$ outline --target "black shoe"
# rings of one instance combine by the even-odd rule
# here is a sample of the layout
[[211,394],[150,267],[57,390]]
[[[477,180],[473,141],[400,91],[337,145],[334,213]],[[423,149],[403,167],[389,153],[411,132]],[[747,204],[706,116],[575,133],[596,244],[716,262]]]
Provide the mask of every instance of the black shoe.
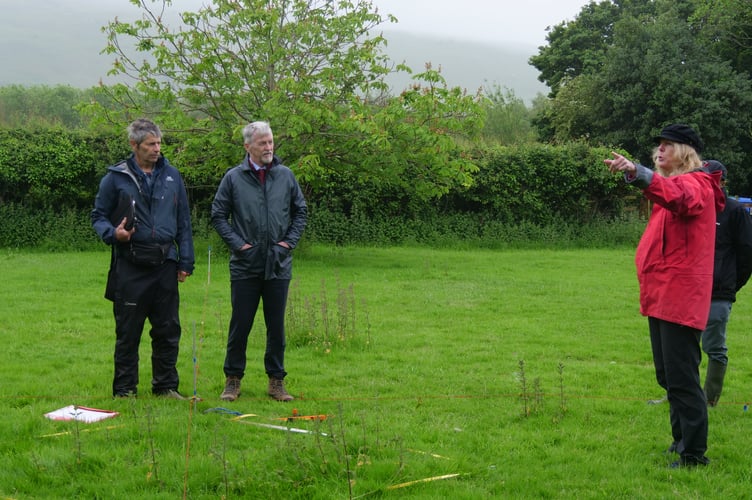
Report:
[[673,469],[682,468],[691,468],[699,466],[704,466],[709,465],[710,461],[706,456],[699,457],[689,455],[683,456],[678,460],[671,463],[669,467]]

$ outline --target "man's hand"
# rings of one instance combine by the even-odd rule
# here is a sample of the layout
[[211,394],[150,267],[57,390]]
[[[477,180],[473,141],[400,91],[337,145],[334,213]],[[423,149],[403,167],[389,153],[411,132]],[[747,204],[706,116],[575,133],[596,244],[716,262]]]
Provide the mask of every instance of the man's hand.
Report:
[[177,274],[177,278],[179,282],[185,282],[187,277],[190,276],[190,273],[180,270]]
[[129,230],[124,228],[128,219],[124,217],[119,225],[115,229],[114,236],[116,241],[122,243],[130,241],[132,234],[136,231],[135,225]]

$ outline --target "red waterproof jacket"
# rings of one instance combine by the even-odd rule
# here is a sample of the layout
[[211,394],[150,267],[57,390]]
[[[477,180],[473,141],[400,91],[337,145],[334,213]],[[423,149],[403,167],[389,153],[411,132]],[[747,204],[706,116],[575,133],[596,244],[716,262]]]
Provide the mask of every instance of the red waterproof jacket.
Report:
[[705,329],[709,313],[713,280],[716,213],[722,211],[725,203],[725,197],[720,185],[720,171],[713,174],[698,171],[666,178],[651,172],[646,167],[638,166],[638,176],[644,183],[634,183],[643,189],[644,195],[653,202],[653,209],[644,233],[637,248],[635,259],[640,290],[640,310],[643,315],[683,325],[700,330]]

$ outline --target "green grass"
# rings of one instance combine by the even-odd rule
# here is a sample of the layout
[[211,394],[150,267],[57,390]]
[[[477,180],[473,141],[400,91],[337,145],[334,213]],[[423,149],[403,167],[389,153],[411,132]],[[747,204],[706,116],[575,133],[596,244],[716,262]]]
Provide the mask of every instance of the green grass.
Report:
[[[289,405],[268,400],[263,369],[263,320],[260,314],[251,336],[242,397],[232,404],[218,400],[224,381],[222,366],[230,307],[226,256],[212,254],[210,271],[206,245],[200,246],[196,272],[181,288],[183,335],[179,365],[182,393],[194,393],[193,337],[197,342],[197,394],[204,399],[195,404],[157,399],[150,395],[149,333],[142,339],[140,397],[116,401],[110,397],[114,330],[110,303],[102,299],[108,252],[43,253],[6,251],[0,254],[0,340],[0,498],[293,498],[310,499],[353,498],[741,498],[749,495],[752,416],[743,407],[752,398],[751,307],[747,289],[741,292],[729,326],[730,364],[721,404],[710,412],[709,467],[693,471],[667,469],[672,457],[662,453],[671,441],[667,405],[648,405],[646,401],[663,395],[654,378],[646,320],[639,315],[632,248],[601,250],[439,250],[427,248],[340,248],[310,245],[297,255],[290,308],[296,312],[288,331],[287,387],[298,399]],[[92,424],[51,421],[43,413],[73,404],[119,411],[119,417]],[[301,415],[330,414],[325,422],[280,422],[296,408]],[[309,429],[313,434],[294,433],[261,427],[257,423]],[[211,409],[224,408],[255,416],[237,421],[229,414]],[[414,482],[454,474],[451,478]]]

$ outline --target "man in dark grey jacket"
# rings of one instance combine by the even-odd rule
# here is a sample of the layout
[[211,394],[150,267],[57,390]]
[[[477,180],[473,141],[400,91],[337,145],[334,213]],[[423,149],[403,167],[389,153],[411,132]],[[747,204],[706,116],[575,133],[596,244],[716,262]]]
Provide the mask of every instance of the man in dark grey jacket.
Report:
[[227,171],[223,178],[213,201],[211,215],[212,225],[231,250],[230,267],[232,313],[230,321],[224,369],[226,379],[225,388],[220,397],[226,401],[235,401],[240,394],[240,382],[245,373],[247,342],[259,304],[263,299],[263,311],[267,331],[264,364],[269,381],[268,394],[278,401],[289,401],[294,398],[285,390],[284,379],[287,374],[284,367],[285,341],[285,312],[292,271],[292,252],[301,238],[307,219],[307,206],[301,189],[292,171],[281,163],[274,153],[273,133],[267,122],[252,122],[243,129],[244,146],[247,153],[242,163]]
[[[712,299],[708,323],[702,334],[702,348],[708,357],[708,361],[704,387],[708,405],[715,406],[721,396],[728,360],[726,340],[726,330],[732,306],[736,299],[736,294],[748,281],[752,272],[752,218],[735,199],[727,197],[726,205],[723,211],[717,214],[716,239]],[[709,172],[722,171],[721,181],[725,191],[727,171],[723,164],[714,160],[704,162],[703,169]]]

